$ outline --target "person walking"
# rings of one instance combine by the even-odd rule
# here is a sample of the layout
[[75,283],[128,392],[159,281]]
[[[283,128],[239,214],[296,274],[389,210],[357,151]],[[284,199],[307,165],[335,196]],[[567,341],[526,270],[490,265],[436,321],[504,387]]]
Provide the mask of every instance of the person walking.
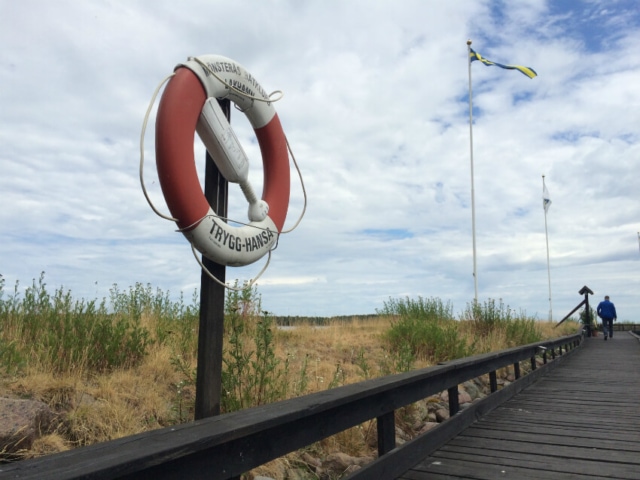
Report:
[[610,301],[610,297],[606,295],[603,301],[598,304],[597,309],[597,315],[602,319],[602,323],[604,336],[604,340],[606,341],[608,337],[613,337],[613,321],[617,320],[617,315],[615,305]]

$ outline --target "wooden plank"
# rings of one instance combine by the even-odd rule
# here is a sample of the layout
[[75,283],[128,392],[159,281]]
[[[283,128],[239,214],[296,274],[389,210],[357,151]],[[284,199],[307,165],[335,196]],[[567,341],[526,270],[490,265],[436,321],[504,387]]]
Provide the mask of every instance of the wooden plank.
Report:
[[531,442],[523,442],[509,438],[505,439],[473,438],[459,435],[440,450],[452,452],[461,450],[468,451],[472,449],[479,452],[488,452],[492,454],[499,452],[507,452],[515,454],[527,454],[534,451],[538,456],[555,457],[566,459],[575,458],[583,459],[588,458],[603,462],[616,462],[637,465],[636,471],[640,471],[640,458],[635,451],[623,451],[601,447],[600,442],[594,442],[588,446],[568,446],[551,443],[544,443],[540,440]]
[[[400,478],[404,480],[431,480],[443,478],[452,479],[494,480],[502,478],[512,480],[576,480],[577,475],[586,477],[590,480],[601,479],[601,480],[614,478],[628,480],[637,480],[637,473],[632,471],[623,471],[617,470],[614,475],[599,475],[601,468],[601,463],[586,460],[578,468],[569,470],[563,467],[562,463],[534,462],[528,464],[520,459],[506,461],[500,458],[487,457],[485,461],[471,461],[459,458],[455,459],[437,458],[430,464],[406,473]],[[529,468],[532,463],[536,468]]]
[[347,477],[348,480],[389,479],[395,478],[400,475],[410,466],[429,453],[436,450],[448,440],[452,438],[474,422],[488,413],[530,385],[547,372],[556,369],[566,360],[567,356],[545,365],[516,382],[505,387],[480,401],[475,402],[445,422],[428,432],[406,443],[401,447],[374,461]]
[[398,477],[405,480],[476,479],[514,478],[521,479],[580,479],[611,478],[633,480],[640,478],[640,410],[638,403],[640,396],[640,346],[634,337],[618,335],[615,346],[613,341],[605,342],[596,338],[587,339],[585,348],[566,359],[561,368],[556,369],[487,414],[436,451],[432,452],[410,470]]
[[[537,435],[552,434],[559,430],[558,436],[564,436],[563,429],[570,428],[573,435],[580,438],[593,438],[597,436],[598,430],[594,429],[591,425],[578,424],[569,426],[563,425],[560,428],[551,422],[544,424],[536,423],[527,423],[515,421],[510,422],[504,421],[490,421],[487,418],[487,422],[483,422],[481,427],[471,426],[465,434],[474,435],[475,428],[480,428],[485,432],[490,432],[495,431],[499,432],[506,431],[513,431]],[[638,437],[638,433],[635,429],[622,432],[618,430],[607,430],[606,434],[608,439],[623,442],[635,442]]]
[[[410,476],[406,474],[400,478],[417,480],[438,478],[459,479],[488,480],[493,480],[501,478],[505,478],[523,480],[541,480],[538,473],[534,472],[532,473],[520,467],[507,467],[503,465],[488,464],[482,465],[482,469],[478,471],[478,463],[455,460],[457,461],[450,461],[443,459],[434,462],[423,470],[415,471]],[[544,476],[545,480],[553,480],[563,478],[559,476]]]
[[[563,458],[544,457],[536,454],[506,455],[484,455],[458,453],[454,456],[449,455],[445,452],[439,452],[437,457],[432,458],[434,462],[440,462],[439,470],[443,472],[444,468],[453,462],[457,465],[464,464],[472,466],[474,474],[484,471],[492,472],[494,467],[498,467],[509,472],[510,476],[501,475],[492,478],[508,478],[518,479],[523,477],[528,478],[546,479],[553,478],[577,478],[582,475],[588,476],[589,480],[596,478],[613,478],[633,480],[637,478],[637,467],[629,465],[616,465],[610,466],[603,472],[602,463],[586,458],[574,464],[570,464]],[[413,471],[422,472],[433,472],[435,465],[425,465],[421,464]],[[513,474],[512,468],[518,468],[522,469],[519,476]],[[593,475],[603,475],[598,477]],[[409,476],[405,478],[413,478]]]
[[[637,479],[638,466],[632,464],[609,462],[604,462],[588,457],[581,457],[576,461],[563,457],[548,456],[538,453],[522,453],[506,451],[484,452],[471,451],[459,451],[454,452],[440,451],[432,457],[430,461],[441,461],[445,458],[451,463],[466,461],[472,461],[476,464],[476,470],[481,472],[486,465],[514,466],[527,469],[532,475],[545,480],[550,472],[554,472],[575,475],[568,478],[580,478],[583,474],[591,480],[591,475],[597,473],[607,478],[627,479],[632,480]],[[425,470],[425,464],[417,465],[416,470]]]
[[562,432],[555,433],[555,430],[549,429],[532,433],[532,432],[508,430],[495,430],[484,428],[480,425],[476,425],[465,430],[464,435],[457,436],[460,438],[472,438],[481,440],[492,439],[499,439],[508,441],[534,443],[540,445],[555,445],[592,448],[594,444],[594,440],[598,442],[598,448],[607,449],[613,449],[619,451],[640,452],[640,445],[631,441],[632,437],[627,435],[624,439],[611,439],[609,433],[614,433],[608,429],[605,434],[598,435],[591,433],[581,435],[580,432],[573,431],[571,436],[567,436]]

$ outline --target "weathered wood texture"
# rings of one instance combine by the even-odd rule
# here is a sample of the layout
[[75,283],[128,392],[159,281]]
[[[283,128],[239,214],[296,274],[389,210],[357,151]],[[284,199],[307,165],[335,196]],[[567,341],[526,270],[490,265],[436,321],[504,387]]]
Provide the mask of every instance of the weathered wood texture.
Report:
[[620,332],[606,342],[602,336],[585,339],[585,347],[566,359],[562,365],[486,415],[399,477],[404,480],[505,479],[590,479],[640,479],[640,345],[637,339],[627,332]]

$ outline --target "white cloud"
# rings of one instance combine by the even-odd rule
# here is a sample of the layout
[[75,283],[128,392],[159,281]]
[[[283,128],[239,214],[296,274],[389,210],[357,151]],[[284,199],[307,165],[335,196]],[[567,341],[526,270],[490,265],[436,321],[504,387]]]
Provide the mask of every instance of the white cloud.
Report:
[[[554,317],[561,318],[581,300],[577,292],[585,283],[600,296],[611,294],[623,319],[634,319],[640,310],[637,298],[638,210],[636,197],[640,181],[634,171],[640,156],[640,95],[638,45],[640,16],[633,2],[597,3],[587,10],[540,0],[512,3],[484,1],[430,2],[304,2],[277,0],[264,2],[67,2],[45,3],[26,0],[0,6],[4,27],[0,32],[0,145],[0,271],[10,287],[15,280],[27,285],[44,270],[48,285],[69,287],[75,295],[88,298],[107,296],[112,283],[124,288],[139,281],[189,298],[201,275],[187,242],[173,224],[155,216],[144,198],[138,180],[139,134],[151,94],[162,78],[188,56],[209,53],[225,55],[244,65],[269,92],[280,88],[285,96],[275,105],[304,176],[309,208],[296,231],[282,236],[269,268],[258,283],[264,309],[283,315],[336,315],[375,312],[389,296],[438,296],[461,310],[473,297],[470,175],[466,41],[470,37],[476,50],[493,61],[531,65],[540,75],[532,81],[519,73],[473,63],[474,166],[479,299],[501,298],[512,307],[546,319],[549,306],[541,175],[545,175],[553,202],[548,215],[548,225]],[[263,181],[258,148],[248,122],[235,110],[231,121],[252,163],[250,178],[259,192]],[[154,166],[154,112],[145,139],[145,183],[154,205],[167,213]],[[287,225],[292,226],[302,209],[302,191],[292,170],[292,200]],[[244,219],[247,209],[237,186],[231,184],[229,201],[231,217]],[[263,262],[240,269],[227,268],[227,279],[249,280],[261,270]],[[204,149],[198,144],[195,157],[202,177]]]

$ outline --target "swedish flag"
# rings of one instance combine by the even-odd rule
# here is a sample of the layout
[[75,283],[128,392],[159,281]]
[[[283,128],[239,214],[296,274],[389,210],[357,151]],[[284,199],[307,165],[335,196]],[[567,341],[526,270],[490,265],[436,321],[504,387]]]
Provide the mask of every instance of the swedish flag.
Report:
[[482,56],[470,48],[470,62],[477,60],[486,65],[489,66],[495,65],[504,69],[510,69],[519,71],[530,78],[533,78],[537,76],[537,73],[532,68],[523,66],[515,65],[506,65],[494,62],[482,57]]

